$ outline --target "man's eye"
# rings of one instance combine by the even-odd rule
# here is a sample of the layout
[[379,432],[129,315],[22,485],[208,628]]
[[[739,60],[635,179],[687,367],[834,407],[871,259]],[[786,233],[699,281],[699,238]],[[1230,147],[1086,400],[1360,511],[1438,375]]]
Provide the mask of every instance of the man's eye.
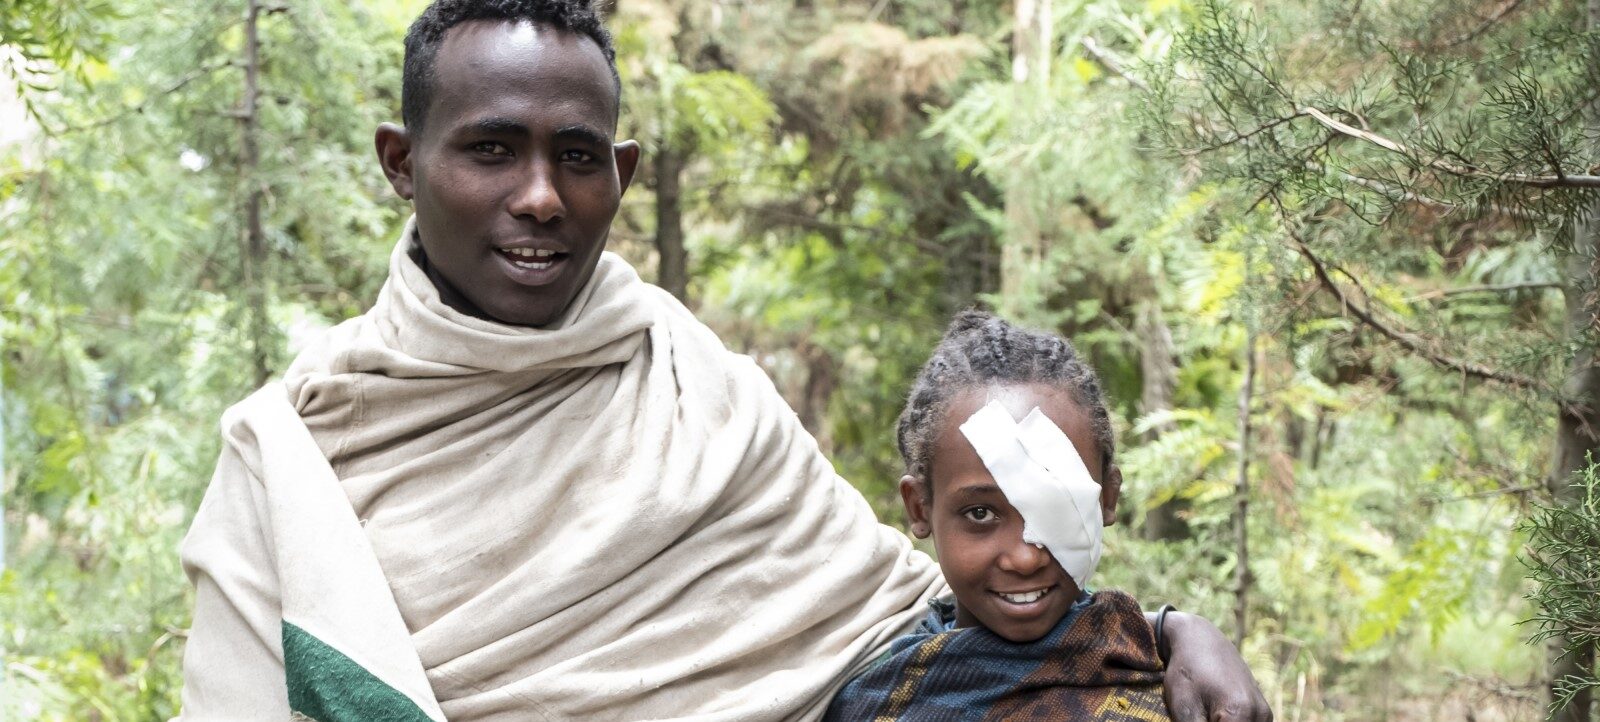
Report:
[[565,162],[578,163],[585,163],[593,160],[594,156],[586,151],[576,150],[566,150],[561,155],[561,160]]
[[510,155],[510,150],[504,145],[497,142],[486,141],[475,143],[470,147],[474,152],[487,155],[504,156]]
[[991,522],[996,518],[993,510],[987,507],[974,507],[963,512],[963,515],[972,521],[979,523],[987,523]]

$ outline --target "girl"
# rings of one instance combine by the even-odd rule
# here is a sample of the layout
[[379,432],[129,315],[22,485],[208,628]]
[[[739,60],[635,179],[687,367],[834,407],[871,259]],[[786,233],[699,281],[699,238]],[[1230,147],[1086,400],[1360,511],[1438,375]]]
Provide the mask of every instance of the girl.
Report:
[[1064,339],[1023,330],[983,312],[967,311],[954,322],[917,379],[898,425],[898,444],[908,471],[899,486],[914,536],[933,539],[940,566],[955,598],[934,600],[930,616],[836,695],[826,717],[835,720],[906,719],[1167,720],[1157,636],[1133,599],[1122,592],[1084,589],[1098,559],[1101,527],[1112,524],[1121,484],[1108,414],[1096,374]]

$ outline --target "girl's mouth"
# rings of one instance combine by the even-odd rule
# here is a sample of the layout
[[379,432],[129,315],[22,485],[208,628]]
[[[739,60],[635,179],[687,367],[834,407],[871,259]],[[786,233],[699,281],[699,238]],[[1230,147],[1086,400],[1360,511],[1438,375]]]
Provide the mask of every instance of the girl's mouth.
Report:
[[1019,605],[1027,605],[1038,601],[1053,591],[1054,587],[1047,587],[1045,588],[1021,592],[992,592],[1010,604]]

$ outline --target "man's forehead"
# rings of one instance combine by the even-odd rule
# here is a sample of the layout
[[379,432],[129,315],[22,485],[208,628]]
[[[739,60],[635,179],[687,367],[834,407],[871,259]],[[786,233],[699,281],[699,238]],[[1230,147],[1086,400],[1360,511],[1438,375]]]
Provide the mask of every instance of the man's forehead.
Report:
[[585,101],[597,111],[615,118],[617,93],[609,65],[599,45],[587,35],[524,21],[473,20],[458,25],[448,30],[440,45],[433,68],[434,105],[481,105],[503,97],[532,93],[548,99],[561,98],[564,102]]

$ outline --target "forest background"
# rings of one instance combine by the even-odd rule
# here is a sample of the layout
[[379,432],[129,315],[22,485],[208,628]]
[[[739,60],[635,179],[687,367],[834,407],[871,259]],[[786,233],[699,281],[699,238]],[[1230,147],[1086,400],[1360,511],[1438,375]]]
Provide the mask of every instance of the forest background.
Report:
[[[1600,0],[1305,0],[619,0],[608,7],[624,85],[621,135],[642,141],[645,163],[619,214],[610,246],[693,307],[732,347],[759,360],[833,459],[889,524],[901,523],[892,425],[911,380],[953,312],[974,304],[1070,337],[1104,375],[1127,477],[1119,523],[1109,532],[1105,584],[1207,616],[1236,638],[1280,720],[1538,719],[1586,720],[1600,612],[1600,495],[1585,456],[1600,444],[1600,296],[1595,289],[1600,177]],[[281,369],[312,333],[366,309],[384,278],[387,253],[406,215],[371,156],[373,127],[398,117],[402,34],[423,1],[238,0],[209,2],[9,0],[0,5],[0,527],[0,717],[23,720],[164,720],[176,712],[190,593],[174,553],[216,460],[220,411]]]

